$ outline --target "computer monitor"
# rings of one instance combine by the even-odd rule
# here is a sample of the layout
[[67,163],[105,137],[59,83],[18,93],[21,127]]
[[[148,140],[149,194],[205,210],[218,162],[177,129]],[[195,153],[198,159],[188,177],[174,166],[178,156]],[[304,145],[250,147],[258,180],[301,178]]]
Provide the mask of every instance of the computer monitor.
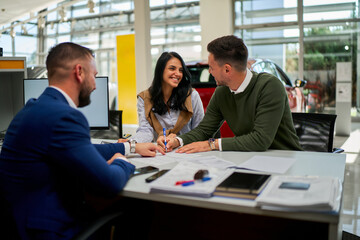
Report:
[[[99,129],[109,129],[109,102],[108,81],[108,77],[96,77],[96,89],[91,94],[91,103],[87,106],[78,109],[84,114],[87,119],[92,130]],[[23,83],[24,97],[24,106],[30,98],[38,98],[42,93],[48,85],[48,78],[34,78],[32,79],[24,79]]]

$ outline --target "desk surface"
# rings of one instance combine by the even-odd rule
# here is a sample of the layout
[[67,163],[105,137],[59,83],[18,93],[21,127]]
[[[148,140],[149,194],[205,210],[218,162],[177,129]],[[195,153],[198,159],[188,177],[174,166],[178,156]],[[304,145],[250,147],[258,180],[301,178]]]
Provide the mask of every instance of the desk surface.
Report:
[[[285,218],[302,220],[322,222],[333,224],[338,224],[339,220],[339,212],[335,213],[299,212],[294,213],[290,212],[275,211],[265,210],[255,207],[255,202],[251,200],[240,199],[220,197],[203,198],[184,196],[172,194],[149,194],[149,186],[144,179],[152,174],[145,174],[131,178],[120,195],[127,197],[135,198],[168,203],[226,211],[259,215],[281,217]],[[264,152],[222,152],[216,151],[201,153],[202,156],[211,155],[219,157],[225,160],[231,161],[237,164],[241,163],[256,155],[273,156],[293,158],[297,160],[294,165],[284,174],[298,176],[327,176],[338,177],[343,183],[344,177],[346,154],[341,154],[310,152],[290,151],[271,150]],[[171,168],[175,165],[164,165],[163,168]]]

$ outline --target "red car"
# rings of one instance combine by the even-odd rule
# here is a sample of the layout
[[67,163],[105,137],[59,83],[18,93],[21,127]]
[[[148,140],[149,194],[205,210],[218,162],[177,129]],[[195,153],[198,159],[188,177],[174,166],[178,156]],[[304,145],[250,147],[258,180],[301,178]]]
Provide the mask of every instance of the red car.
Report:
[[[306,102],[302,91],[299,87],[305,87],[306,81],[297,79],[295,82],[295,87],[292,83],[289,78],[285,73],[280,67],[270,60],[256,59],[249,59],[248,62],[248,68],[253,71],[258,72],[266,72],[275,75],[283,84],[286,90],[288,96],[290,108],[292,112],[305,112],[306,106]],[[208,70],[209,67],[207,63],[203,62],[198,62],[196,63],[188,63],[187,66],[189,70],[192,75],[192,87],[196,89],[199,93],[204,107],[204,111],[206,111],[207,106],[211,97],[217,86],[215,80]],[[221,137],[233,137],[234,135],[225,121],[220,130]]]
[[319,81],[321,80],[316,80],[318,81],[312,82],[308,81],[305,87],[304,88],[304,93],[307,99],[307,112],[322,112],[324,108],[323,97],[324,99],[325,90],[325,86]]

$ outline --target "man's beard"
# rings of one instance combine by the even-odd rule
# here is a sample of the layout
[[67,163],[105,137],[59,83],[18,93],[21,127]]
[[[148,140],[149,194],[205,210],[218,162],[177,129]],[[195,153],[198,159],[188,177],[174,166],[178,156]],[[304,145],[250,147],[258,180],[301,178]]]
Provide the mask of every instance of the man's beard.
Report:
[[82,89],[79,94],[79,106],[77,107],[83,107],[89,105],[91,102],[90,96],[92,91],[88,90],[86,84]]

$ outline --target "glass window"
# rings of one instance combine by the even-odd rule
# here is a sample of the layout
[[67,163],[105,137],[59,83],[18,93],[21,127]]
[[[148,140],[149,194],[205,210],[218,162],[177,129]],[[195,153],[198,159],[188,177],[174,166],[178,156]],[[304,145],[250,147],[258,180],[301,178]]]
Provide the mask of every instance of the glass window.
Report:
[[357,8],[357,0],[345,0],[323,1],[325,0],[319,1],[314,1],[304,0],[304,22],[311,21],[320,21],[338,19],[343,19],[352,18],[356,16]]
[[36,47],[35,50],[33,46],[37,46],[37,39],[30,36],[16,36],[15,41],[16,56],[26,56],[27,60],[27,65],[36,65],[36,56],[37,58],[36,51]]
[[0,45],[3,49],[3,56],[12,56],[12,39],[10,35],[6,34],[2,34],[0,38]]
[[296,7],[288,7],[284,4],[285,0],[284,1],[274,0],[270,1],[266,0],[253,0],[249,1],[235,1],[235,25],[242,25],[255,24],[266,23],[283,22],[294,21],[290,18],[287,16],[294,16],[297,11]]
[[[358,97],[357,82],[357,76],[360,72],[357,67],[358,49],[357,43],[359,38],[358,23],[352,19],[358,17],[358,0],[352,0],[304,0],[303,13],[304,26],[303,53],[302,59],[303,63],[303,78],[308,81],[303,91],[309,100],[308,111],[325,112],[335,112],[336,62],[352,62],[352,69],[353,86],[352,107],[360,109],[360,101]],[[250,57],[260,59],[270,59],[282,69],[292,82],[299,77],[299,61],[300,47],[299,40],[300,32],[297,15],[297,0],[284,0],[264,1],[252,0],[246,1],[236,0],[234,5],[235,9],[235,35],[243,38],[248,47]],[[258,70],[265,66],[257,66]],[[284,76],[280,73],[279,78]],[[344,21],[349,18],[348,22]]]

